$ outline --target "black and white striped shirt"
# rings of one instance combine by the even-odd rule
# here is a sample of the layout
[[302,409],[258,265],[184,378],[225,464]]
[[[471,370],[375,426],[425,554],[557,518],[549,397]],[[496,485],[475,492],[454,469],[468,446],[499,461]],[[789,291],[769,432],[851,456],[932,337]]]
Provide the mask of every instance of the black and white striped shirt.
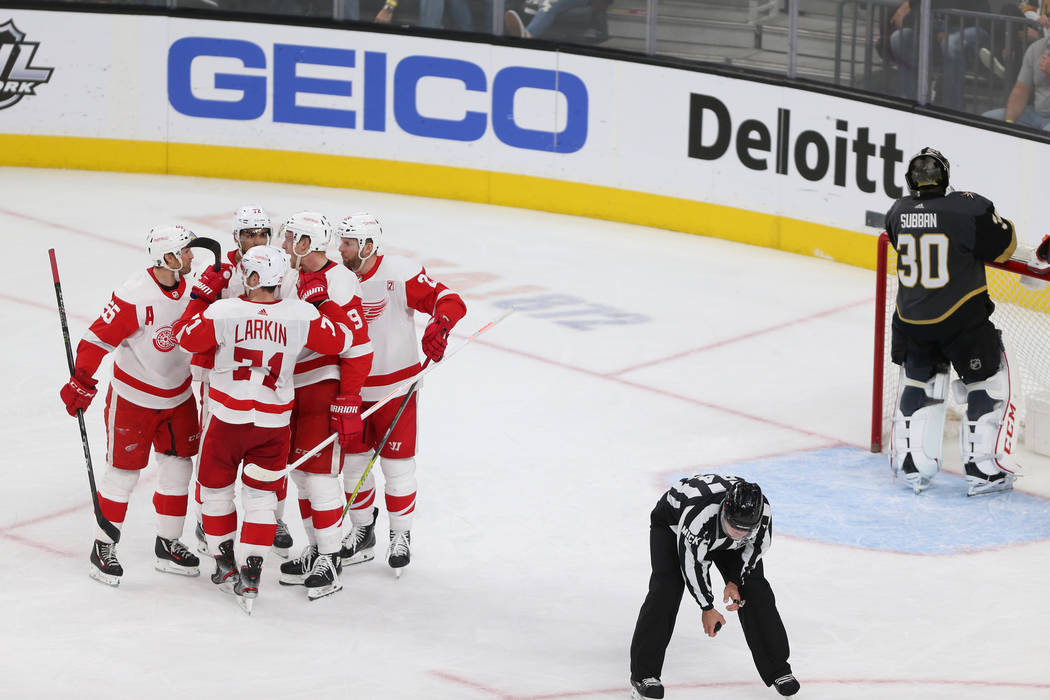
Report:
[[668,526],[677,535],[679,560],[683,577],[690,592],[704,610],[712,609],[714,600],[709,575],[710,561],[707,557],[711,551],[741,550],[742,564],[740,580],[734,582],[741,585],[771,545],[772,530],[770,505],[765,498],[761,521],[757,529],[746,539],[735,541],[724,532],[719,516],[721,504],[730,486],[741,479],[737,477],[709,474],[700,474],[681,480],[665,493],[658,506]]

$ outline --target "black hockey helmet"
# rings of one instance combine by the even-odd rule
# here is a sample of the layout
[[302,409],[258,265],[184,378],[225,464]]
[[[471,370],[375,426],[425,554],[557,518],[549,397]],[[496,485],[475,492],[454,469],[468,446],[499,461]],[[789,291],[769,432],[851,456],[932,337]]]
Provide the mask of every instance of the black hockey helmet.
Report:
[[743,480],[738,480],[728,489],[722,507],[727,523],[735,529],[747,531],[753,530],[760,522],[764,508],[763,494],[759,485]]
[[946,157],[938,151],[929,147],[925,147],[909,161],[908,167],[905,175],[906,183],[912,196],[916,197],[942,195],[946,192],[949,184],[949,163]]

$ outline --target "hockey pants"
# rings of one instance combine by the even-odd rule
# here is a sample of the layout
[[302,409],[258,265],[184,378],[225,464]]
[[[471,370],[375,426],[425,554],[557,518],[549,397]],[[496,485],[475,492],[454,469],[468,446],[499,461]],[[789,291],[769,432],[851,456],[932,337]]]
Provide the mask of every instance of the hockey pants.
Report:
[[[639,614],[631,645],[631,678],[635,680],[661,676],[666,649],[670,642],[685,587],[681,571],[675,534],[667,525],[659,521],[655,512],[650,532],[650,547],[652,570],[648,592]],[[775,604],[775,598],[763,571],[763,564],[760,560],[739,591],[745,603],[736,614],[762,681],[769,687],[775,679],[792,672],[788,662],[789,646],[785,629]],[[711,552],[708,556],[726,581],[738,581],[742,564],[740,550]],[[721,592],[715,594],[715,604],[721,604]],[[728,622],[734,613],[725,613]]]

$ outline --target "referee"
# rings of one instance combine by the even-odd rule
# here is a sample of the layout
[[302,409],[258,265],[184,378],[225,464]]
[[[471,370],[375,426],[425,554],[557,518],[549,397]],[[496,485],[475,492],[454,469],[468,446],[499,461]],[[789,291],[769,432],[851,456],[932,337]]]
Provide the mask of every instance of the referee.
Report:
[[639,613],[631,645],[631,681],[633,698],[664,698],[664,690],[660,676],[685,586],[702,608],[702,625],[707,636],[714,637],[727,620],[715,609],[709,571],[713,562],[726,583],[723,602],[730,602],[726,610],[737,612],[743,632],[762,681],[785,697],[796,694],[800,687],[788,664],[789,644],[771,587],[764,576],[761,558],[770,547],[772,533],[770,507],[759,486],[737,477],[701,474],[681,480],[663,495],[651,513],[650,545],[652,572],[647,595]]

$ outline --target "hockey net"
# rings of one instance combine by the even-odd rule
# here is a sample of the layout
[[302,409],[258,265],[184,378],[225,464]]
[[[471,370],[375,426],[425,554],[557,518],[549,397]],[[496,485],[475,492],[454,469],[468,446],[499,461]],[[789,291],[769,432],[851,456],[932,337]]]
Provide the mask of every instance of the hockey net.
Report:
[[[1043,284],[1048,277],[1030,271],[1025,264],[1028,252],[1019,250],[1014,258],[1004,263],[990,263],[986,265],[988,291],[996,306],[991,320],[1002,333],[1007,357],[1010,366],[1011,392],[1017,411],[1017,420],[1023,431],[1028,396],[1035,392],[1050,390],[1050,285]],[[888,442],[896,401],[900,367],[890,362],[890,335],[897,288],[897,256],[885,231],[879,238],[877,249],[876,295],[871,440],[871,452],[880,452]],[[965,410],[949,398],[948,419],[958,421]],[[1038,290],[1021,283],[1024,277],[1035,286],[1044,285]]]

